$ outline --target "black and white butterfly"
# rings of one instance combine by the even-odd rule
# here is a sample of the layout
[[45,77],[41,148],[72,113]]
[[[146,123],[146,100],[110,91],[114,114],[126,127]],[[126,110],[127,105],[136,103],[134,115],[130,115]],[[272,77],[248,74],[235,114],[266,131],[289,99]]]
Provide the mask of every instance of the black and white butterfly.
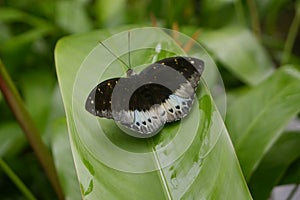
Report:
[[127,72],[127,77],[119,77],[106,80],[97,85],[90,93],[87,98],[85,106],[87,111],[96,116],[115,120],[119,124],[127,130],[130,130],[129,134],[133,136],[143,138],[150,137],[158,133],[163,127],[165,123],[171,122],[182,119],[190,112],[195,96],[195,92],[204,69],[204,62],[198,58],[178,56],[179,57],[171,57],[160,60],[150,65],[137,75],[131,68]]

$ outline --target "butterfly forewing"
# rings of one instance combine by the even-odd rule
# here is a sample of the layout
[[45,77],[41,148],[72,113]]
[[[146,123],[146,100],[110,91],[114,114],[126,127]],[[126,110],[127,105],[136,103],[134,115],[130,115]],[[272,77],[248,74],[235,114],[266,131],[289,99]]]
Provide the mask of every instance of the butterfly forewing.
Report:
[[109,79],[102,82],[95,87],[90,93],[86,101],[85,107],[87,111],[96,116],[108,118],[113,119],[111,107],[111,97],[114,89],[116,85],[120,78],[112,78],[114,79]]
[[172,94],[171,94],[161,102],[162,109],[166,110],[167,116],[167,122],[170,122],[178,120],[186,116],[189,112],[194,99],[195,94],[195,90],[198,85],[200,78],[204,68],[204,62],[198,59],[189,57],[174,57],[161,60],[151,65],[141,72],[140,76],[148,76],[144,79],[150,82],[159,82],[163,85],[172,90]]
[[201,60],[195,58],[189,57],[170,57],[172,58],[167,58],[157,61],[156,63],[162,64],[172,68],[179,72],[179,73],[185,77],[185,79],[189,81],[194,88],[197,87],[201,75],[202,75],[204,68],[204,62]]

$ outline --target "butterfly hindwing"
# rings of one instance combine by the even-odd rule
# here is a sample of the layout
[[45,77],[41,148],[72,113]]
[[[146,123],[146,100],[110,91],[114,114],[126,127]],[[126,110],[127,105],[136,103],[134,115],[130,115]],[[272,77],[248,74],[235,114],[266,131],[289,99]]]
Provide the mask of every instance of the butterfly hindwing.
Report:
[[194,98],[195,94],[195,90],[197,87],[202,73],[204,68],[204,62],[198,59],[189,57],[173,57],[169,58],[166,58],[155,63],[154,63],[141,72],[141,76],[146,76],[145,79],[150,82],[161,82],[165,86],[173,91],[169,96],[161,101],[162,108],[166,111],[167,115],[167,122],[175,121],[181,119],[186,116],[189,112],[193,103]]
[[113,114],[114,120],[118,122],[124,126],[129,128],[135,131],[145,135],[154,133],[160,130],[166,122],[167,118],[167,114],[160,103],[164,102],[172,93],[172,91],[162,85],[151,83],[144,82],[144,76],[134,75],[127,78],[121,78],[116,87],[112,99],[113,105],[112,103]]
[[149,110],[153,105],[158,104],[158,105],[165,101],[172,93],[172,91],[166,87],[158,84],[152,83],[148,83],[150,84],[145,84],[140,87],[136,90],[134,92],[131,97],[129,102],[129,106],[130,110],[137,110],[142,111]]

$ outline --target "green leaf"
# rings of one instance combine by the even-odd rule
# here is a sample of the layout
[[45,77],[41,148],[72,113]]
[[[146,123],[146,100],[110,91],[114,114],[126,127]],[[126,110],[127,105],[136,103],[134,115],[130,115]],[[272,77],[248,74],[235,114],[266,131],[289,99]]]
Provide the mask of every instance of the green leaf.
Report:
[[284,177],[282,179],[279,184],[281,185],[294,184],[299,184],[300,176],[300,158],[298,158],[295,162],[291,164],[285,173]]
[[95,4],[95,12],[99,22],[104,25],[108,27],[114,26],[114,25],[122,23],[125,19],[126,3],[126,1],[124,0],[115,0],[114,2],[108,1],[97,0]]
[[29,200],[36,200],[36,198],[17,175],[5,161],[0,157],[0,168],[2,172],[2,169],[11,180],[18,188],[22,193],[24,197]]
[[47,26],[51,26],[47,21],[43,19],[31,14],[32,13],[28,13],[21,11],[22,10],[7,7],[3,7],[1,8],[0,9],[0,21],[3,22],[7,23],[18,22],[22,22],[30,25],[37,28]]
[[56,168],[57,169],[61,185],[62,185],[65,196],[65,199],[76,200],[81,198],[79,187],[79,183],[76,175],[74,161],[73,161],[71,149],[69,141],[68,134],[67,125],[62,101],[58,86],[54,90],[51,101],[51,110],[48,121],[46,129],[44,136],[48,138],[51,143],[51,148]]
[[65,118],[59,118],[51,122],[52,126],[48,129],[52,134],[52,146],[51,144],[54,159],[56,168],[58,172],[59,177],[66,199],[74,200],[81,199],[78,180],[76,175],[74,162],[72,156],[72,154],[69,142],[67,126]]
[[201,13],[200,21],[201,19],[201,24],[203,24],[207,27],[214,28],[219,28],[223,26],[227,26],[232,23],[237,23],[239,24],[244,23],[244,19],[243,12],[240,6],[240,2],[236,0],[202,0],[200,6],[199,6],[201,10],[200,15]]
[[14,53],[14,51],[18,50],[19,53],[18,47],[19,48],[23,49],[25,45],[28,45],[44,36],[48,34],[49,34],[49,32],[53,31],[52,27],[41,27],[39,28],[34,28],[20,34],[12,37],[8,40],[5,41],[4,44],[1,45],[0,50],[6,53]]
[[289,0],[279,0],[275,1],[269,0],[265,0],[267,1],[258,1],[256,2],[257,8],[259,12],[260,19],[263,20],[264,29],[268,32],[272,31],[276,28],[278,21],[282,16],[282,13],[285,8],[286,10],[287,5],[291,3],[290,2]]
[[[32,49],[32,44],[37,45],[39,39],[54,32],[55,28],[54,25],[43,19],[17,9],[9,8],[0,8],[0,25],[2,29],[0,39],[0,51],[8,66],[20,65],[24,65],[24,62],[19,61],[26,55],[29,55],[30,53],[29,49]],[[18,29],[14,30],[10,29],[17,23]]]
[[26,31],[24,30],[15,36],[6,40],[5,40],[4,44],[1,45],[1,49],[6,49],[7,47],[14,46],[27,42],[31,42],[44,35],[54,30],[54,26],[47,21],[42,18],[37,17],[29,13],[23,12],[21,10],[5,7],[7,8],[0,8],[0,22],[1,22],[9,24],[16,23],[21,23],[22,27],[26,27]]
[[298,70],[291,66],[285,66],[276,71],[272,76],[237,99],[228,110],[226,121],[227,126],[238,155],[246,180],[250,180],[252,174],[257,167],[264,156],[281,134],[283,129],[286,127],[290,120],[294,118],[300,110],[300,74]]
[[40,70],[38,71],[32,72],[23,76],[19,81],[21,90],[23,94],[24,101],[29,113],[34,121],[38,129],[42,132],[44,132],[48,117],[50,109],[51,102],[51,98],[49,98],[53,92],[54,80],[53,76],[49,72]]
[[56,1],[56,12],[55,19],[57,24],[63,29],[69,32],[74,33],[78,33],[85,32],[91,30],[92,26],[92,22],[89,18],[86,11],[87,3],[88,2],[82,1]]
[[214,31],[203,30],[198,40],[200,42],[207,47],[220,62],[239,79],[250,85],[256,85],[266,78],[274,71],[273,64],[265,49],[262,46],[251,32],[245,28],[239,27],[230,26]]
[[[110,35],[103,30],[91,33],[66,37],[59,41],[56,47],[55,56],[57,73],[67,117],[71,147],[82,194],[87,199],[215,199],[251,199],[232,145],[221,117],[203,81],[201,83],[201,89],[197,93],[197,100],[189,116],[183,120],[165,126],[159,135],[149,139],[139,139],[128,136],[121,131],[112,120],[98,119],[84,111],[84,102],[91,88],[97,84],[101,79],[118,76],[124,74],[119,62],[111,62],[114,58],[103,46],[97,45],[97,40],[102,40]],[[135,66],[153,62],[153,57],[159,59],[163,57],[178,54],[183,54],[182,50],[172,38],[159,29],[131,29],[131,65]],[[127,32],[123,32],[110,38],[106,43],[112,51],[126,61],[127,39]],[[159,44],[170,51],[157,52],[152,49]],[[140,31],[144,34],[134,34]]]
[[4,156],[10,157],[18,153],[26,144],[26,140],[22,131],[18,124],[14,122],[9,123],[1,124],[0,129],[0,157],[6,157]]
[[284,133],[272,147],[264,157],[260,164],[251,177],[249,183],[249,187],[254,198],[255,199],[267,199],[269,196],[274,186],[278,184],[291,164],[298,158],[300,158],[299,144],[300,144],[300,132],[290,132],[288,133]]

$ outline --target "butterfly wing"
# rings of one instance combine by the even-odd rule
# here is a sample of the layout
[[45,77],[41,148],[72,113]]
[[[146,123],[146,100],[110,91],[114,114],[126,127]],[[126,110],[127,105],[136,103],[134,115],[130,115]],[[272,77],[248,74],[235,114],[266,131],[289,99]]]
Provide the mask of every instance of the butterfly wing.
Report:
[[191,84],[193,88],[196,88],[197,86],[204,69],[204,62],[201,60],[196,58],[190,57],[169,57],[171,58],[167,58],[157,61],[156,63],[162,64],[174,69],[184,76],[186,80],[188,80]]
[[166,121],[170,122],[178,120],[186,116],[189,112],[193,103],[195,92],[204,69],[204,62],[198,59],[189,57],[171,57],[158,61],[151,65],[141,72],[140,76],[144,76],[144,80],[147,80],[149,83],[152,82],[158,83],[168,88],[172,91],[172,94],[169,94],[166,98],[161,101],[161,106],[163,110],[167,113],[167,117]]
[[111,118],[130,129],[141,134],[150,136],[158,132],[166,122],[171,122],[185,117],[189,112],[192,106],[197,86],[204,68],[204,62],[198,59],[187,57],[174,57],[161,60],[149,66],[138,75],[132,75],[126,78],[115,78],[107,80],[97,85],[90,93],[87,99],[85,107],[92,114],[100,117]]
[[87,111],[96,116],[108,118],[113,119],[111,105],[111,99],[114,88],[119,80],[121,78],[112,78],[114,79],[109,79],[102,82],[95,87],[90,93],[86,101],[85,107]]
[[121,124],[126,127],[145,136],[152,135],[160,130],[166,122],[166,112],[161,108],[161,104],[172,92],[171,90],[161,85],[153,83],[147,81],[144,76],[138,75],[133,75],[126,78],[120,78],[117,85],[115,86],[114,91],[111,98],[112,104],[111,106],[112,110],[113,119]]

